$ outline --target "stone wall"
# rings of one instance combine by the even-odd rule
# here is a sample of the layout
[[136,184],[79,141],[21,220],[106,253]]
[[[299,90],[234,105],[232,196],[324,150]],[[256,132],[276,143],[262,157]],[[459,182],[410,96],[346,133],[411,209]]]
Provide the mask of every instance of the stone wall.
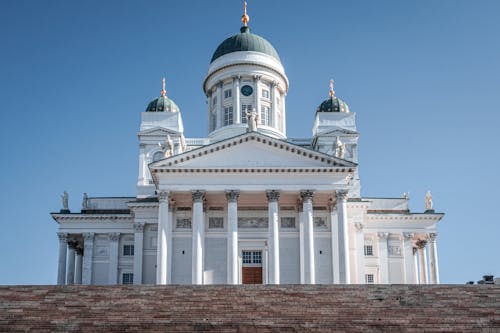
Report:
[[303,332],[335,331],[358,332],[435,332],[440,331],[481,332],[500,332],[500,285],[447,286],[443,285],[414,286],[408,285],[293,285],[271,286],[24,286],[0,287],[0,332],[40,332],[79,331],[107,332],[196,331],[241,332],[255,331],[266,332],[288,331]]

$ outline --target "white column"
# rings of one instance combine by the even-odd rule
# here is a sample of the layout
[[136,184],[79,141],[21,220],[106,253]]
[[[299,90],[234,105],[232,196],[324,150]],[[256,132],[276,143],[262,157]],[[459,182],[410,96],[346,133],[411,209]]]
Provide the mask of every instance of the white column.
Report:
[[305,249],[306,265],[305,284],[315,284],[315,258],[314,235],[313,205],[312,203],[313,191],[309,190],[301,191],[300,194],[302,199],[305,234]]
[[429,253],[430,283],[433,284],[438,284],[440,283],[439,274],[438,259],[437,250],[436,238],[437,240],[437,234],[435,233],[430,233],[429,236]]
[[118,265],[119,247],[119,243],[120,233],[108,233],[109,243],[109,259],[108,284],[113,285],[118,284]]
[[[261,93],[260,82],[261,76],[259,75],[254,75],[254,87],[255,105],[256,111],[259,116],[259,119],[262,119],[261,110]],[[260,120],[258,125],[259,126],[260,124]]]
[[237,75],[233,77],[233,109],[234,115],[233,115],[236,124],[240,124],[241,122],[241,113],[240,92],[240,77],[241,76]]
[[172,230],[169,211],[169,192],[163,190],[158,192],[159,208],[158,219],[157,256],[157,260],[156,283],[159,284],[163,284],[163,285],[168,283],[167,278],[167,261],[171,261],[169,260],[171,254],[168,251],[168,241],[167,232]]
[[357,284],[365,284],[365,265],[364,244],[364,240],[363,223],[355,223],[356,233],[356,242],[355,246],[356,250],[357,270]]
[[217,128],[224,126],[224,120],[223,99],[223,91],[222,93],[223,87],[223,82],[219,81],[216,86],[217,88],[216,94],[217,98],[217,104],[216,102],[217,112],[217,121],[218,125]]
[[379,283],[384,284],[388,284],[389,282],[388,256],[388,242],[389,232],[378,232],[378,239],[379,261],[380,275],[380,279]]
[[421,240],[417,241],[418,254],[419,258],[419,273],[420,284],[428,284],[427,273],[427,264],[426,249],[427,241],[425,240]]
[[76,256],[75,268],[75,272],[74,283],[77,284],[82,284],[82,277],[83,249],[80,243],[78,245],[75,252]]
[[66,282],[66,267],[67,253],[68,243],[67,245],[68,238],[68,234],[66,233],[58,232],[59,246],[58,267],[58,271],[57,284],[60,285],[64,285]]
[[281,113],[282,115],[281,120],[283,128],[283,135],[284,133],[286,137],[286,118],[285,105],[286,107],[285,100],[286,96],[286,91],[284,91],[283,94],[281,101],[282,108]]
[[418,266],[418,258],[417,254],[418,250],[416,247],[413,247],[412,251],[413,251],[414,270],[414,279],[416,284],[420,284]]
[[145,154],[145,144],[141,143],[139,146],[140,150],[139,155],[139,170],[138,185],[146,185],[147,181],[146,170],[146,166],[145,159],[146,161]]
[[415,277],[415,263],[413,251],[413,243],[414,233],[405,232],[403,233],[404,243],[404,248],[405,278],[404,280],[406,284],[416,284]]
[[69,250],[68,253],[67,274],[67,279],[66,284],[71,285],[75,284],[74,283],[75,263],[76,241],[72,240],[68,240],[68,246]]
[[82,283],[85,285],[90,285],[92,282],[92,269],[93,251],[94,233],[84,233],[83,236],[84,242],[83,246],[84,246],[82,270]]
[[340,284],[351,284],[350,273],[350,258],[349,235],[348,229],[347,206],[347,190],[340,190],[336,191],[338,212],[338,224],[339,246],[339,266]]
[[277,129],[279,129],[278,118],[277,98],[276,98],[278,94],[277,89],[277,82],[273,81],[271,85],[271,96],[272,106],[271,110],[272,114],[272,123],[269,125]]
[[329,204],[330,208],[330,214],[331,234],[332,256],[332,262],[333,284],[339,284],[340,282],[339,266],[340,266],[339,250],[338,217],[337,207],[332,198]]
[[226,196],[228,204],[228,235],[227,239],[228,249],[228,284],[238,284],[239,279],[238,250],[238,223],[237,202],[239,195],[239,191],[232,190],[230,191],[226,191]]
[[143,266],[143,251],[144,233],[144,229],[145,223],[134,223],[134,254],[133,279],[133,283],[138,285],[142,284]]
[[303,212],[302,205],[298,208],[299,226],[299,242],[300,250],[299,248],[300,264],[300,282],[301,284],[305,284],[305,264],[306,266],[305,260],[306,262],[305,255],[305,229],[304,216]]
[[279,241],[279,223],[278,202],[280,194],[279,191],[273,190],[265,192],[268,200],[268,212],[269,230],[270,234],[269,243],[270,244],[269,249],[269,284],[280,284],[280,264]]
[[192,192],[193,209],[192,232],[192,284],[203,284],[203,246],[204,224],[203,204],[205,196],[205,192],[198,190]]

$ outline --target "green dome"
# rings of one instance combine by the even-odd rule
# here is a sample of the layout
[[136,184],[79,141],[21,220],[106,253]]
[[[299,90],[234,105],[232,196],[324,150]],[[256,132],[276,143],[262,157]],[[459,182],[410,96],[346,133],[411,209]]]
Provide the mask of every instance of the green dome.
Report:
[[349,112],[349,108],[347,104],[344,101],[339,98],[335,97],[330,97],[321,103],[321,105],[317,108],[317,112],[343,112],[347,113]]
[[228,38],[221,43],[216,50],[212,56],[211,63],[221,56],[234,52],[243,51],[251,51],[263,53],[273,57],[280,62],[280,59],[277,52],[271,44],[265,39],[255,34],[251,33],[249,27],[243,27],[240,29],[241,33]]
[[160,96],[154,100],[149,103],[147,107],[146,112],[179,112],[179,108],[178,107],[172,100],[165,96]]

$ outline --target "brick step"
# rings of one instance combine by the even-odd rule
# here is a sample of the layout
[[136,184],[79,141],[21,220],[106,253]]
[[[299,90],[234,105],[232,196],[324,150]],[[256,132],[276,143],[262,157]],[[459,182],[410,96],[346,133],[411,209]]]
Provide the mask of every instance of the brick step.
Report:
[[436,331],[472,331],[500,332],[500,285],[475,285],[465,286],[431,285],[425,286],[403,285],[313,285],[247,286],[147,286],[22,286],[0,287],[0,332],[51,332],[55,331],[132,332],[214,331],[221,332],[233,332],[260,331],[264,332],[293,331],[299,332],[308,331],[384,332],[399,331],[419,332]]

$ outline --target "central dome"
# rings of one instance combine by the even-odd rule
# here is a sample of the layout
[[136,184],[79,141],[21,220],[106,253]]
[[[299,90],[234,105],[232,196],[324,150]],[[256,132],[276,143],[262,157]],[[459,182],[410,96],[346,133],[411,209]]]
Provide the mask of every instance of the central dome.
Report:
[[240,33],[228,38],[221,43],[217,48],[212,57],[211,63],[221,56],[231,53],[241,51],[250,51],[262,53],[266,54],[274,58],[280,62],[280,59],[277,52],[273,46],[265,39],[258,35],[254,34],[250,32],[250,28],[245,26],[240,29]]

